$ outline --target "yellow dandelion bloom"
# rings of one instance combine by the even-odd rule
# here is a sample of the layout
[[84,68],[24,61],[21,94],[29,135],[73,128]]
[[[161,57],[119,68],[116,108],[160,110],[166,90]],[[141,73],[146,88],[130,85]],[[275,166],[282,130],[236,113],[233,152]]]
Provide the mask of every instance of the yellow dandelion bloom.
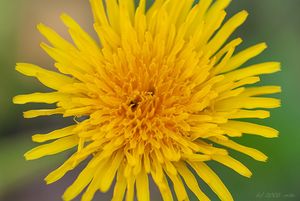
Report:
[[34,142],[45,143],[25,153],[26,160],[31,160],[65,151],[74,148],[75,152],[60,167],[49,174],[45,179],[48,184],[57,181],[83,161],[89,162],[71,186],[64,193],[63,200],[70,201],[84,191],[81,201],[91,201],[96,191],[107,192],[116,179],[112,201],[134,200],[135,194],[139,201],[150,201],[149,182],[150,176],[157,186],[164,201],[176,199],[180,201],[189,200],[186,187],[190,189],[200,201],[210,200],[202,191],[198,181],[198,176],[224,201],[233,200],[232,196],[221,180],[205,162],[212,160],[216,161],[247,177],[251,177],[251,171],[228,153],[228,148],[245,154],[259,161],[266,161],[268,156],[257,150],[237,143],[234,139],[245,134],[256,135],[268,138],[278,137],[278,131],[272,128],[243,121],[244,118],[266,118],[271,115],[265,109],[280,107],[279,99],[261,96],[280,92],[280,87],[276,86],[253,87],[249,86],[260,81],[259,75],[275,73],[280,70],[280,64],[276,62],[267,62],[239,68],[249,60],[261,53],[266,47],[265,43],[254,45],[238,53],[234,53],[235,49],[242,41],[239,37],[228,42],[228,38],[247,18],[247,11],[241,11],[223,23],[226,14],[225,9],[231,0],[202,0],[194,6],[194,0],[157,0],[146,10],[146,0],[140,0],[137,6],[133,0],[90,0],[95,22],[94,28],[99,37],[100,43],[92,38],[69,16],[65,14],[61,15],[61,19],[68,29],[74,44],[65,40],[50,28],[42,24],[38,25],[38,29],[50,44],[41,43],[41,47],[55,60],[56,71],[50,71],[32,64],[18,63],[15,69],[24,75],[34,77],[54,91],[47,93],[37,93],[15,96],[13,101],[16,105],[32,102],[55,104],[53,109],[32,110],[24,112],[24,118],[30,118],[48,115],[60,114],[64,117],[74,117],[74,124],[46,134],[37,134],[32,137]]

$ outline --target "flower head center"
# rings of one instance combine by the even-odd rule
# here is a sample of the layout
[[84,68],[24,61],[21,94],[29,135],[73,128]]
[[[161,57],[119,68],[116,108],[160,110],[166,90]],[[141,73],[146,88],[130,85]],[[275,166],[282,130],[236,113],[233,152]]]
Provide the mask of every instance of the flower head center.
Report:
[[[141,113],[145,114],[151,112],[152,106],[153,108],[153,103],[157,97],[156,97],[154,93],[154,89],[150,89],[150,90],[143,92],[136,92],[131,96],[130,96],[128,105],[132,113],[134,113],[136,117],[136,115],[141,117],[142,116],[140,115],[145,116],[141,114]],[[138,112],[139,114],[139,115],[137,114]]]

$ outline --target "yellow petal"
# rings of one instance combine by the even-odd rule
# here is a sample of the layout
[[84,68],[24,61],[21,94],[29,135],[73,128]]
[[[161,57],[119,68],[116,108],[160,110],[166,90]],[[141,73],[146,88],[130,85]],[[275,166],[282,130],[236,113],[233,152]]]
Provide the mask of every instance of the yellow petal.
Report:
[[251,157],[256,160],[261,161],[265,161],[267,160],[267,156],[261,152],[255,149],[248,147],[242,145],[235,142],[231,140],[222,140],[215,137],[210,138],[208,139],[216,143],[230,148],[234,150],[238,151],[247,155]]
[[162,6],[165,1],[166,0],[158,0],[154,1],[150,8],[147,10],[147,21],[148,21],[152,18],[155,13],[156,15],[157,10],[162,7]]
[[223,10],[230,4],[231,0],[217,0],[217,1],[213,3],[213,4],[209,9],[206,14],[206,20],[210,21],[211,20],[217,15],[217,13],[221,11],[222,10]]
[[224,69],[222,69],[221,73],[231,71],[239,67],[245,63],[252,58],[253,58],[258,55],[264,50],[268,47],[267,46],[266,43],[261,43],[259,44],[258,44],[248,48],[247,49],[240,52],[231,58]]
[[67,136],[69,137],[62,138],[55,141],[51,143],[39,146],[29,151],[24,155],[27,161],[28,160],[32,160],[40,158],[45,156],[52,155],[62,152],[71,148],[72,148],[78,144],[78,137],[76,136]]
[[240,95],[247,96],[256,96],[268,94],[280,93],[281,91],[281,87],[279,86],[264,86],[260,87],[254,87],[246,88],[244,92]]
[[145,34],[147,27],[146,17],[145,13],[146,7],[146,0],[140,0],[139,3],[139,4],[136,10],[134,18],[134,26],[138,36],[139,40],[139,41],[143,43],[145,40]]
[[218,111],[226,111],[234,109],[239,109],[243,108],[246,109],[265,108],[275,108],[280,107],[281,103],[282,102],[278,99],[272,98],[250,97],[232,97],[234,98],[225,99],[220,101],[215,104],[215,109]]
[[216,62],[220,61],[221,59],[230,49],[235,48],[242,43],[242,39],[240,38],[236,38],[238,39],[235,39],[225,45],[221,50],[217,52],[215,56],[216,58]]
[[213,55],[226,41],[229,37],[235,30],[238,27],[242,24],[243,24],[246,19],[248,15],[249,14],[245,11],[242,11],[238,13],[226,22],[223,26],[213,38],[207,45],[207,49],[210,50],[211,55]]
[[65,50],[65,51],[70,50],[75,50],[75,47],[70,43],[64,39],[52,29],[48,27],[43,24],[39,24],[37,27],[41,34],[46,38],[47,38],[50,43],[55,47]]
[[237,97],[241,96],[241,95],[245,90],[244,86],[239,88],[228,91],[226,91],[219,95],[218,99],[217,99],[218,101],[226,99],[233,97]]
[[235,81],[240,80],[244,78],[258,75],[263,74],[269,74],[274,73],[280,71],[280,63],[276,62],[264,62],[266,63],[257,64],[244,68],[230,72],[230,73],[225,74],[225,80],[229,81]]
[[170,23],[177,24],[177,22],[178,18],[181,13],[184,6],[184,4],[188,1],[174,0],[172,1],[170,1],[170,9],[168,13],[170,19]]
[[194,2],[194,0],[188,0],[184,1],[181,1],[185,3],[184,4],[180,13],[179,14],[178,18],[177,19],[177,25],[180,25],[186,20],[187,16],[192,8],[192,6]]
[[51,71],[47,70],[35,65],[31,64],[22,63],[18,63],[16,66],[16,70],[25,75],[35,77],[42,83],[46,86],[50,88],[55,89],[57,90],[66,85],[71,84],[75,82],[75,80],[67,76]]
[[110,24],[117,33],[121,32],[120,31],[120,10],[124,8],[119,8],[119,7],[116,0],[108,0],[110,1],[106,1],[107,13],[107,14]]
[[179,173],[182,177],[186,184],[193,193],[197,196],[198,200],[205,201],[209,201],[210,199],[202,192],[196,179],[191,171],[187,168],[186,164],[182,162],[177,162],[179,163],[175,163],[175,165],[177,168]]
[[69,162],[70,161],[70,157],[64,164],[57,169],[47,175],[47,177],[43,180],[45,180],[47,184],[49,184],[53,183],[63,177],[66,173],[72,169],[73,169]]
[[50,104],[55,103],[68,98],[68,95],[58,92],[52,92],[48,93],[35,93],[23,95],[19,95],[14,97],[13,99],[13,103],[15,104],[19,104],[34,103],[45,103]]
[[238,88],[238,87],[250,84],[254,84],[260,81],[260,78],[257,76],[252,76],[254,77],[249,77],[242,79],[238,81],[233,84],[232,88]]
[[134,199],[134,193],[135,181],[135,177],[131,176],[128,178],[127,179],[127,190],[126,197],[126,201],[133,201]]
[[67,14],[63,14],[62,13],[61,18],[63,22],[69,29],[69,33],[71,36],[74,42],[80,51],[81,53],[79,58],[83,57],[87,63],[91,64],[91,66],[87,71],[91,73],[93,73],[95,69],[92,68],[99,64],[99,60],[103,60],[103,56],[100,48],[96,41],[87,33],[82,29],[78,23],[69,16]]
[[231,120],[224,124],[223,123],[222,127],[226,127],[234,129],[243,133],[252,134],[261,136],[265,137],[270,138],[278,137],[279,132],[278,131],[274,129],[269,127],[251,123],[247,122],[235,121]]
[[57,114],[63,114],[65,110],[61,108],[57,108],[55,109],[48,109],[34,110],[30,110],[23,113],[24,118],[34,118],[40,116],[47,116]]
[[62,197],[64,201],[69,201],[73,200],[76,196],[80,194],[83,189],[88,185],[93,178],[95,174],[95,168],[91,168],[89,163],[81,172],[77,178],[73,183],[72,185],[67,188]]
[[135,12],[135,1],[133,0],[119,0],[119,7],[123,7],[125,9],[129,16],[132,21],[133,21]]
[[[81,41],[77,41],[76,38],[73,38],[74,40],[74,41],[79,48],[79,49],[83,48],[84,49],[86,45],[87,45],[92,48],[96,50],[100,50],[97,48],[99,48],[97,44],[94,40],[94,39],[89,36],[89,34],[88,34],[84,31],[83,30],[78,23],[69,16],[66,14],[62,14],[61,17],[61,19],[66,26],[70,29],[69,31],[73,30],[74,32],[78,34],[78,37],[82,37],[85,43],[83,44],[82,45]],[[75,36],[71,34],[73,36],[71,37]]]
[[233,113],[228,116],[229,119],[233,119],[246,118],[258,118],[262,119],[270,117],[270,113],[269,111],[261,110],[238,110],[238,111]]
[[252,174],[250,170],[240,162],[229,156],[223,155],[212,155],[212,159],[234,170],[238,173],[246,177],[251,177]]
[[69,51],[63,51],[59,49],[51,47],[45,43],[41,43],[40,45],[43,50],[59,64],[54,65],[61,71],[61,72],[72,75],[78,79],[83,80],[85,80],[83,74],[83,73],[88,72],[93,72],[93,70],[91,67],[85,60],[81,59],[79,52]]
[[164,176],[163,169],[161,163],[158,162],[157,157],[154,156],[153,158],[153,162],[151,164],[151,173],[153,178],[156,183],[162,182]]
[[166,169],[165,168],[166,173],[172,182],[174,187],[175,193],[177,197],[178,201],[184,201],[189,198],[188,197],[187,193],[182,181],[179,176],[180,175],[175,175],[170,172]]
[[121,43],[121,40],[118,34],[109,26],[94,26],[97,33],[101,39],[107,41],[107,45],[108,43],[112,49],[116,49],[120,47]]
[[102,181],[101,180],[100,190],[103,192],[107,192],[109,189],[115,177],[115,175],[124,157],[124,153],[121,151],[119,151],[113,158],[111,162],[107,164],[106,168],[104,168],[106,172],[105,173],[101,179]]
[[136,181],[137,199],[143,201],[150,201],[149,185],[148,176],[146,172],[145,171],[141,171],[140,174],[137,175],[136,180]]
[[64,176],[67,172],[74,169],[75,167],[89,156],[89,154],[85,154],[85,156],[79,158],[77,157],[77,153],[75,153],[64,162],[60,167],[53,171],[49,174],[47,176],[45,179],[46,183],[49,184],[50,184],[58,180]]
[[163,201],[173,201],[173,198],[171,190],[165,175],[163,175],[163,179],[161,181],[157,181],[155,178],[155,176],[153,176],[153,172],[151,172],[152,176],[153,179],[159,189],[160,192],[163,199]]
[[186,160],[195,161],[206,161],[211,159],[210,156],[201,154],[182,154],[182,157],[188,159]]
[[[209,40],[214,34],[221,26],[225,18],[227,13],[223,10],[220,10],[212,19],[211,17],[209,21],[206,22],[205,20],[206,25],[205,23],[204,31],[201,37],[201,42],[202,46],[207,44]],[[207,57],[211,57],[212,55],[209,49],[205,51]],[[199,47],[198,45],[197,47]]]
[[118,170],[116,183],[114,189],[112,201],[123,201],[124,196],[126,188],[126,179],[125,181],[124,173],[122,169]]
[[225,55],[218,64],[212,72],[215,76],[215,74],[219,74],[221,71],[226,65],[228,61],[231,57],[232,56],[235,49],[235,47],[230,48],[228,51],[227,51]]
[[91,114],[92,112],[92,108],[91,106],[87,106],[85,107],[81,107],[69,109],[65,110],[63,117],[64,115],[64,117],[77,116],[83,116],[87,114]]
[[202,29],[199,24],[199,22],[203,21],[204,15],[206,14],[207,10],[211,4],[212,2],[212,0],[202,0],[196,5],[198,6],[194,6],[192,10],[190,12],[186,20],[188,21],[192,21],[192,23],[190,25],[186,35],[188,37],[192,35],[202,34],[200,30]]
[[216,0],[208,10],[205,16],[205,30],[202,37],[203,37],[203,42],[205,42],[206,43],[216,30],[221,26],[224,19],[225,19],[226,13],[224,10],[229,4],[232,1],[230,0]]
[[101,25],[108,25],[108,22],[105,9],[104,10],[103,0],[90,0],[92,11],[93,11],[94,19],[95,22]]
[[74,134],[74,131],[73,131],[76,126],[74,125],[59,129],[58,129],[47,134],[37,134],[32,136],[32,140],[35,142],[39,142],[39,143],[47,141],[56,139],[61,138]]
[[101,162],[99,165],[94,167],[94,165],[92,164],[91,163],[91,167],[93,170],[93,166],[95,169],[94,168],[95,174],[91,182],[84,193],[82,197],[81,201],[92,201],[95,193],[100,189],[102,179],[105,174],[105,173],[107,169],[107,164],[110,164],[111,160],[110,158]]
[[215,192],[222,201],[233,201],[233,199],[230,193],[226,187],[220,179],[205,163],[201,162],[189,162],[189,163],[192,167],[203,180],[203,181],[209,185],[211,189]]

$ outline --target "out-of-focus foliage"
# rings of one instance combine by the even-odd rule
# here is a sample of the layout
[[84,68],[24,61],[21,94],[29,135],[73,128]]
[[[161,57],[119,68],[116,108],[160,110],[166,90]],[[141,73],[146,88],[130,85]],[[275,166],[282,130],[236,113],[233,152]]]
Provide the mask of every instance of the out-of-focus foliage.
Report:
[[11,97],[15,92],[17,88],[16,78],[14,70],[12,67],[15,61],[16,43],[17,28],[18,12],[17,13],[18,7],[15,2],[11,1],[0,0],[0,63],[0,112],[0,136],[3,136],[9,129],[14,127],[16,122],[16,110],[13,106],[11,102]]

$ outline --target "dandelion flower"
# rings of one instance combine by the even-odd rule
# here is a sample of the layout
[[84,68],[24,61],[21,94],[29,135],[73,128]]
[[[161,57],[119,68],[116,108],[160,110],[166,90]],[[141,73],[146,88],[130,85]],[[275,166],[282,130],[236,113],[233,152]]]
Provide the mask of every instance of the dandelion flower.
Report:
[[71,201],[83,191],[82,201],[91,201],[97,191],[107,192],[116,180],[112,201],[134,200],[135,194],[139,201],[150,201],[149,184],[150,177],[155,182],[164,201],[175,200],[183,201],[189,200],[186,188],[190,189],[200,201],[210,200],[203,192],[198,182],[198,176],[212,189],[221,200],[228,201],[233,200],[232,196],[215,172],[205,163],[211,160],[216,161],[246,177],[251,177],[251,171],[239,161],[230,156],[229,149],[238,151],[260,161],[267,161],[267,156],[257,150],[235,142],[236,138],[245,134],[256,135],[268,138],[278,137],[278,131],[269,127],[243,121],[243,119],[254,118],[262,119],[271,116],[265,109],[280,107],[279,99],[261,96],[280,92],[280,86],[249,86],[260,81],[259,75],[275,73],[280,70],[280,64],[276,62],[268,62],[245,66],[246,62],[261,53],[266,47],[265,42],[255,45],[235,54],[235,48],[243,41],[239,38],[228,41],[229,36],[247,19],[247,11],[241,11],[223,23],[230,0],[202,0],[194,5],[194,0],[157,0],[146,10],[146,0],[140,0],[136,6],[133,0],[90,0],[95,22],[94,28],[99,37],[99,42],[90,37],[70,16],[63,14],[61,18],[72,38],[73,43],[68,42],[47,26],[39,24],[38,29],[50,44],[41,43],[41,47],[55,60],[56,71],[50,71],[32,64],[18,63],[15,69],[24,75],[35,77],[44,85],[52,89],[50,93],[37,93],[16,96],[12,101],[16,104],[23,104],[31,102],[53,104],[53,109],[32,110],[24,112],[24,118],[61,114],[65,117],[74,117],[74,124],[45,134],[37,134],[32,137],[34,142],[45,143],[25,153],[27,161],[59,153],[73,148],[74,152],[60,167],[49,174],[45,179],[48,184],[57,181],[83,161],[87,161],[87,165],[63,195],[63,200]]

